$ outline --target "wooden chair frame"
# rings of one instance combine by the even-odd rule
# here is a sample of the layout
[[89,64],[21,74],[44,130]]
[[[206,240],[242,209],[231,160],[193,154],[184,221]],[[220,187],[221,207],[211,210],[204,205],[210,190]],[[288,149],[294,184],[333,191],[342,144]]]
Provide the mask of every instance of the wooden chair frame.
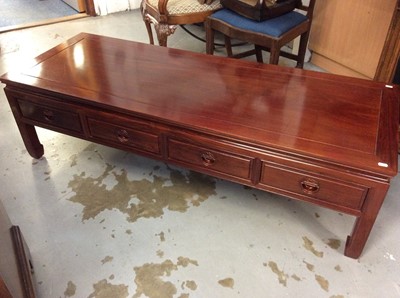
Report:
[[[303,68],[312,21],[313,13],[316,0],[311,0],[308,6],[302,5],[298,7],[298,10],[306,11],[307,20],[289,30],[279,37],[275,37],[268,35],[238,28],[231,25],[218,19],[213,18],[212,16],[208,17],[205,23],[207,40],[206,47],[206,53],[212,55],[214,52],[214,41],[215,31],[221,32],[224,36],[226,52],[228,57],[236,58],[240,58],[252,55],[256,55],[257,61],[261,63],[263,62],[262,53],[262,49],[270,52],[269,64],[278,64],[280,55],[281,56],[297,61],[296,68]],[[233,54],[232,50],[231,39],[236,39],[256,45],[254,49],[241,53]],[[299,49],[297,54],[281,51],[282,47],[287,44],[300,35],[300,42]]]
[[[167,37],[174,33],[178,25],[201,23],[203,23],[207,17],[213,13],[217,9],[190,13],[178,14],[172,14],[168,11],[167,6],[169,0],[158,0],[158,7],[151,6],[148,0],[142,0],[140,8],[145,25],[149,36],[150,44],[154,44],[153,32],[152,31],[151,24],[153,24],[155,29],[159,45],[162,46],[167,46]],[[219,0],[213,0],[218,2],[218,6],[219,5]],[[221,8],[220,5],[218,9]]]

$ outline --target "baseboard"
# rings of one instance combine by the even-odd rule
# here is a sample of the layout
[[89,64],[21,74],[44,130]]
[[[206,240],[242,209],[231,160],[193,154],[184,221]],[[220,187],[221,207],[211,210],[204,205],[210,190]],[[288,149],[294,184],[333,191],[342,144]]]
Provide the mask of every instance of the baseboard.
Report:
[[330,73],[347,76],[366,79],[370,80],[374,79],[351,69],[334,61],[319,54],[315,52],[312,53],[311,63],[329,72]]
[[52,24],[62,22],[70,21],[72,20],[84,18],[89,16],[88,14],[84,13],[79,13],[72,15],[63,17],[50,19],[46,20],[33,22],[25,24],[19,25],[8,26],[0,28],[0,34],[3,33],[18,30],[35,27]]

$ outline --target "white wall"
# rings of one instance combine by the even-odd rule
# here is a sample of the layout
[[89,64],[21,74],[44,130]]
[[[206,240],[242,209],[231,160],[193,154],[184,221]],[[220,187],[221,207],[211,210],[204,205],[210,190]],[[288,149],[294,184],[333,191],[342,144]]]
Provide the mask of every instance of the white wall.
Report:
[[140,0],[94,0],[94,4],[96,12],[99,15],[105,15],[116,12],[122,11],[131,10],[139,8],[140,4]]

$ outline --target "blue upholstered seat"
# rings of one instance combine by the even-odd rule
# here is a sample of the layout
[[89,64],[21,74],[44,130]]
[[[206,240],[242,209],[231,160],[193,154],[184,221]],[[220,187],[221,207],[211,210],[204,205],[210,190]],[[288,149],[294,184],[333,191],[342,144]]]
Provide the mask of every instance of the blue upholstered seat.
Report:
[[210,15],[213,18],[218,19],[229,24],[238,28],[246,30],[260,33],[275,37],[278,37],[292,28],[307,20],[307,16],[295,11],[290,12],[281,16],[263,21],[260,22],[249,19],[238,14],[228,9],[222,9]]

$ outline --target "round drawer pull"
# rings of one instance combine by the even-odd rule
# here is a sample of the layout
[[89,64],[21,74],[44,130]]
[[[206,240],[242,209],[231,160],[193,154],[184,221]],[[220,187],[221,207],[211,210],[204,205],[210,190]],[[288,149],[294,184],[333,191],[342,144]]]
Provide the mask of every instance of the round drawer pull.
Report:
[[124,129],[120,129],[118,130],[117,131],[117,139],[122,143],[127,143],[129,140],[129,136],[128,132]]
[[319,191],[320,187],[318,181],[315,180],[310,178],[308,178],[301,181],[300,184],[304,193],[309,194],[313,194]]
[[204,152],[203,154],[202,152],[200,156],[202,160],[204,165],[207,166],[213,165],[214,164],[216,160],[214,156],[211,152]]
[[54,118],[54,114],[53,111],[49,110],[44,110],[43,112],[43,116],[46,121],[51,122],[52,122]]

